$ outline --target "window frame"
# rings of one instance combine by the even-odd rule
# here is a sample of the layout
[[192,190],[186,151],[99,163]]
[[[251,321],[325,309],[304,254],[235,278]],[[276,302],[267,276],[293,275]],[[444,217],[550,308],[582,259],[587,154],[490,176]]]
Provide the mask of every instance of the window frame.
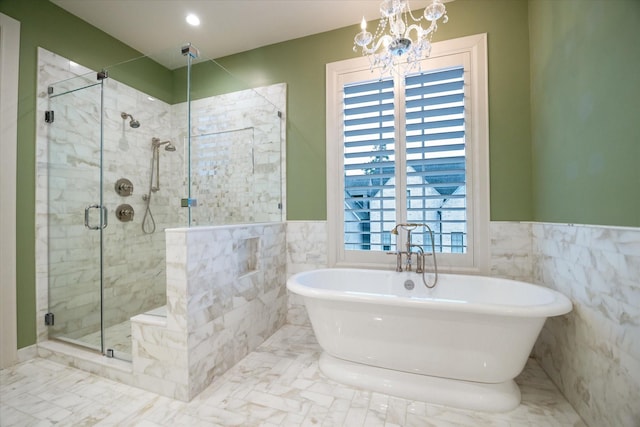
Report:
[[[465,79],[465,129],[467,181],[467,254],[437,253],[439,270],[444,272],[453,271],[473,274],[488,273],[490,256],[489,239],[490,196],[489,191],[489,127],[488,104],[487,34],[469,36],[433,43],[431,56],[423,61],[422,70],[437,69],[457,61],[463,60]],[[329,267],[395,268],[396,258],[381,251],[344,250],[344,235],[343,108],[344,84],[352,81],[376,79],[378,70],[371,71],[368,57],[362,57],[326,64],[326,97],[327,201],[328,261]],[[404,108],[398,108],[397,113],[396,145],[398,151],[405,149],[403,141],[405,130]],[[400,248],[403,244],[404,234],[399,234],[397,242]],[[405,170],[404,162],[396,162],[396,169]],[[401,208],[398,221],[403,223],[403,216],[407,214]],[[396,95],[396,99],[404,103],[404,93]],[[404,197],[400,194],[398,207],[402,205]],[[396,94],[398,83],[396,78]]]

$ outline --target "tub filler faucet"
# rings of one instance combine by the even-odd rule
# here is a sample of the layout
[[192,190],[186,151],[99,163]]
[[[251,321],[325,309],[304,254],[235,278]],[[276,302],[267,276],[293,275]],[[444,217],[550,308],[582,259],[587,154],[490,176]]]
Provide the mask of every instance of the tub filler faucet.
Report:
[[[438,277],[438,273],[435,250],[434,237],[433,231],[427,224],[417,223],[402,223],[397,225],[391,230],[391,234],[398,235],[401,228],[407,232],[406,245],[406,251],[388,252],[396,256],[396,272],[408,271],[412,271],[412,264],[413,252],[416,256],[416,265],[415,272],[422,275],[423,282],[427,288],[433,288],[437,283]],[[425,253],[424,248],[420,245],[412,243],[411,236],[411,232],[418,227],[426,227],[429,233],[431,241],[431,253]],[[428,256],[433,256],[435,278],[433,284],[429,285],[426,280],[425,275],[425,258]],[[403,256],[405,257],[404,268],[403,267]]]

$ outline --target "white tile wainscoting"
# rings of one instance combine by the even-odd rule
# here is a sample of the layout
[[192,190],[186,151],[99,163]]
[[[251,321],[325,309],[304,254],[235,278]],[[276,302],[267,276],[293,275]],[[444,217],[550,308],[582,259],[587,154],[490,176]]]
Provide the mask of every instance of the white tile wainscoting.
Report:
[[[284,283],[286,266],[285,247],[285,223],[272,223],[178,229],[167,230],[167,297],[166,318],[159,321],[157,316],[140,315],[132,318],[133,376],[143,388],[186,401],[193,398],[218,377],[255,349],[283,325],[286,319],[286,292]],[[239,251],[238,247],[251,247],[253,252],[248,256],[246,250]],[[247,271],[247,257],[253,259],[251,271]]]
[[573,301],[574,309],[570,314],[547,321],[533,353],[547,373],[588,425],[596,427],[636,427],[640,424],[640,229],[634,228],[583,226],[548,224],[532,224],[533,281],[555,289],[565,294]]

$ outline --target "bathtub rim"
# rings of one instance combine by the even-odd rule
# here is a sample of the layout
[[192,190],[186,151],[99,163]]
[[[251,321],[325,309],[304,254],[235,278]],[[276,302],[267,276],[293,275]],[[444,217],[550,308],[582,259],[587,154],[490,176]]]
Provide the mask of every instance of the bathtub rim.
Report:
[[[298,282],[300,277],[324,271],[337,271],[394,273],[387,270],[380,270],[356,268],[322,268],[297,273],[289,277],[287,281],[287,290],[301,296],[325,300],[329,300],[422,309],[471,313],[517,317],[550,317],[563,315],[572,311],[574,305],[565,295],[551,288],[523,281],[483,275],[451,274],[441,274],[440,277],[473,278],[490,278],[506,282],[510,282],[515,286],[528,286],[537,288],[553,296],[552,301],[541,304],[511,306],[504,304],[476,303],[462,300],[457,301],[417,297],[409,297],[381,294],[368,294],[336,290],[311,288]],[[420,281],[416,286],[424,286]]]

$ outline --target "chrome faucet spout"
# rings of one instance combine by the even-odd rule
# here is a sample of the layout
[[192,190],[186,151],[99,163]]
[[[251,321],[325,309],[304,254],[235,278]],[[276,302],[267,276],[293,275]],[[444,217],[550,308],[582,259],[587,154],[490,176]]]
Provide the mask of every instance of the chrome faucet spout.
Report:
[[[438,278],[438,271],[436,259],[434,236],[433,231],[429,225],[424,223],[399,223],[389,232],[398,236],[400,228],[406,230],[407,234],[406,245],[406,250],[404,253],[406,256],[405,270],[411,271],[412,267],[412,248],[417,248],[416,252],[416,273],[422,273],[423,282],[427,288],[433,288],[437,284]],[[429,233],[431,242],[431,252],[427,254],[421,245],[413,244],[411,240],[411,232],[418,227],[423,227],[427,229]],[[427,255],[433,255],[433,261],[435,278],[433,284],[429,285],[426,280],[424,267],[425,259]],[[402,271],[401,262],[402,253],[399,249],[396,255],[398,255],[396,271]]]

